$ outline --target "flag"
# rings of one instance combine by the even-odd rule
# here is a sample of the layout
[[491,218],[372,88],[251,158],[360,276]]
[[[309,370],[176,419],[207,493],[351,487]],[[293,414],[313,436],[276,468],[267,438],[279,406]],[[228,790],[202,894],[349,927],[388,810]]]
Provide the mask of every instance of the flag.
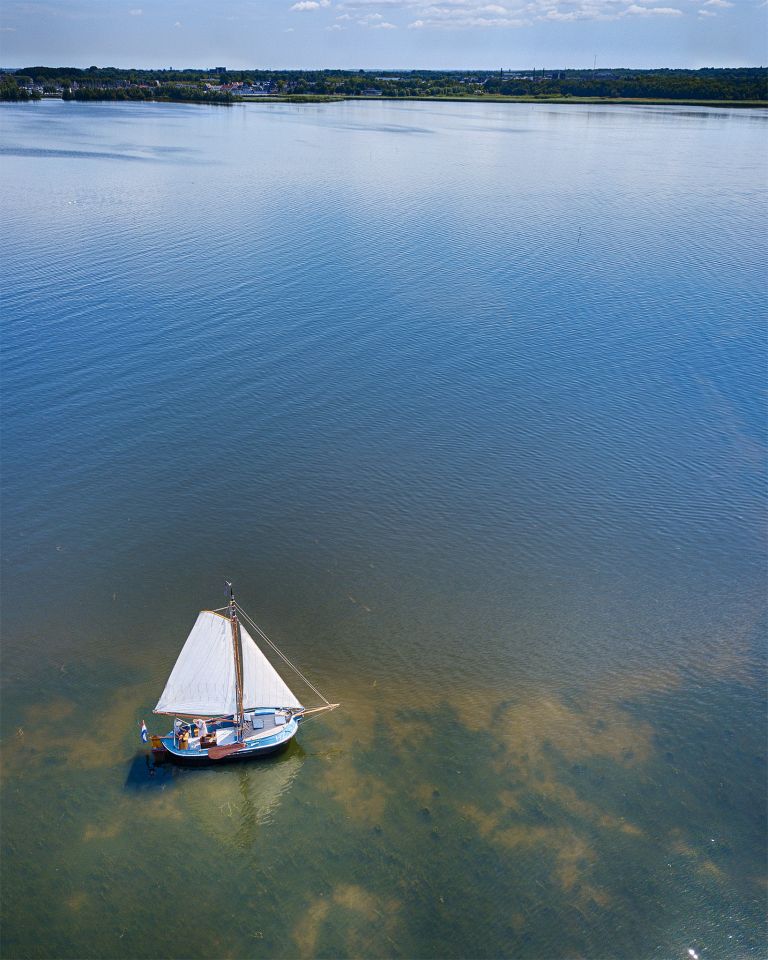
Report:
[[148,742],[148,733],[146,725],[144,721],[141,721],[140,734],[141,738],[144,743]]

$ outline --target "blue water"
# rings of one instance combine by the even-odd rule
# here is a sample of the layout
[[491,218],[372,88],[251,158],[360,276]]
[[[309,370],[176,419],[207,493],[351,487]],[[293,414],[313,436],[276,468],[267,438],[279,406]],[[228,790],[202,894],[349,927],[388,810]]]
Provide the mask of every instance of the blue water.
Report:
[[[376,102],[218,107],[44,102],[0,109],[3,489],[2,838],[4,957],[660,957],[765,956],[765,625],[766,111],[652,107]],[[164,728],[150,713],[199,608],[224,604],[223,577],[234,580],[241,603],[342,710],[308,725],[279,760],[199,773],[148,769],[135,727]]]

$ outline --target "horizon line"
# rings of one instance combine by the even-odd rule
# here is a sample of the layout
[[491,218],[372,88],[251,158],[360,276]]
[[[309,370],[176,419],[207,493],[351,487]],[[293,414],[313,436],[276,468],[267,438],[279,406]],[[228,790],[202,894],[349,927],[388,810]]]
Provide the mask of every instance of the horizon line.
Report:
[[309,67],[305,66],[284,67],[250,66],[246,67],[186,66],[181,67],[169,66],[120,66],[116,64],[105,64],[99,65],[91,63],[86,66],[79,66],[73,63],[59,64],[34,63],[27,61],[17,65],[0,65],[0,71],[18,70],[27,67],[41,67],[47,69],[70,69],[87,70],[93,67],[100,70],[107,69],[181,72],[189,70],[208,72],[222,69],[228,72],[238,72],[261,71],[265,72],[326,71],[339,71],[365,73],[376,72],[386,73],[407,72],[442,73],[480,72],[484,73],[505,72],[564,70],[586,72],[595,72],[607,70],[634,70],[638,71],[681,70],[693,71],[710,70],[768,69],[762,64],[719,65],[711,64],[704,66],[665,66],[661,67],[612,65],[595,67],[548,66],[496,67],[462,66],[440,68],[411,66],[392,67],[388,66],[356,67],[334,66]]

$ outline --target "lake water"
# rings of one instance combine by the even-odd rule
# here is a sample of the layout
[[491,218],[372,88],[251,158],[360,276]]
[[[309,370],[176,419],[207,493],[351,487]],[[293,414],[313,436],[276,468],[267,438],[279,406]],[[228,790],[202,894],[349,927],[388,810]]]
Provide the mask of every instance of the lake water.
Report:
[[[200,106],[45,102],[2,106],[3,379],[2,956],[10,958],[665,958],[765,957],[765,615],[766,111],[455,103]],[[341,710],[307,724],[287,752],[273,760],[200,771],[149,766],[137,725],[168,729],[151,711],[199,609],[224,605],[224,578],[233,579],[240,602]]]

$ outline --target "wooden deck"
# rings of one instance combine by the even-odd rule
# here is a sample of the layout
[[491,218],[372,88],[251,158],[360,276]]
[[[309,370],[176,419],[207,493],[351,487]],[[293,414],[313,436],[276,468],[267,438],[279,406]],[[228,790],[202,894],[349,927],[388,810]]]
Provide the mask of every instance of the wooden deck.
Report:
[[[275,716],[272,714],[253,716],[253,721],[245,721],[243,728],[243,737],[248,740],[259,739],[270,736],[280,729],[284,728],[286,724],[279,724],[275,723]],[[287,722],[291,718],[286,718]]]

